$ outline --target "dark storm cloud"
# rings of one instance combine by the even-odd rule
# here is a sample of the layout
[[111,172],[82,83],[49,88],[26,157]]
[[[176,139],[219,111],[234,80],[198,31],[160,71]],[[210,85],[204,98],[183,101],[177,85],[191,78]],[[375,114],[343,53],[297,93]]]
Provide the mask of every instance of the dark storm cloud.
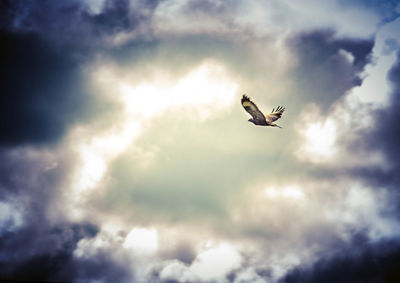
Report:
[[377,126],[369,138],[373,146],[378,146],[384,149],[386,155],[395,166],[397,170],[400,169],[400,149],[398,145],[400,144],[400,72],[400,52],[397,53],[397,63],[392,68],[389,73],[388,78],[391,83],[393,91],[392,92],[389,107],[378,111],[376,116]]
[[67,168],[64,168],[64,164],[59,164],[59,168],[55,170],[50,170],[46,171],[45,168],[50,165],[45,161],[27,157],[29,154],[29,150],[20,152],[1,150],[0,153],[0,200],[11,198],[21,195],[37,198],[44,207],[57,193],[57,189]]
[[83,238],[96,236],[98,228],[89,222],[75,223],[67,223],[50,224],[46,216],[51,212],[50,204],[57,199],[60,185],[67,166],[60,163],[57,168],[46,170],[48,162],[44,156],[34,156],[30,155],[29,149],[23,150],[16,150],[2,151],[0,157],[1,161],[0,180],[0,202],[10,204],[12,208],[11,213],[18,216],[19,220],[3,223],[0,230],[0,279],[6,279],[55,280],[70,281],[74,273],[64,271],[69,268],[73,259],[72,254],[76,247],[78,241]]
[[367,130],[360,133],[360,138],[358,142],[351,146],[362,148],[365,150],[378,150],[382,151],[385,157],[388,169],[384,169],[376,166],[368,166],[361,168],[357,168],[353,173],[358,176],[367,180],[378,187],[382,187],[390,191],[393,201],[391,209],[395,208],[397,217],[400,217],[400,205],[397,203],[400,197],[400,193],[398,189],[400,185],[400,150],[399,146],[400,142],[400,53],[399,51],[397,62],[392,68],[388,74],[388,78],[392,86],[392,91],[388,107],[381,108],[375,111],[374,116],[375,126]]
[[133,276],[131,268],[122,264],[117,264],[112,258],[110,253],[97,253],[96,256],[85,259],[75,259],[72,264],[72,269],[77,271],[74,273],[74,281],[87,281],[92,282],[96,280],[103,282],[123,282],[132,283],[136,282],[135,277]]
[[[373,45],[373,40],[364,40],[336,38],[334,33],[330,31],[319,31],[309,33],[301,34],[289,40],[288,44],[291,50],[296,54],[297,61],[297,67],[293,70],[292,75],[295,81],[295,87],[299,94],[299,98],[303,103],[314,102],[326,109],[347,91],[353,87],[361,84],[360,74],[364,67],[369,61]],[[344,52],[351,54],[354,58],[353,63],[348,59]]]
[[32,156],[28,149],[15,149],[7,151],[3,150],[0,156],[0,199],[2,204],[7,203],[11,208],[8,212],[16,217],[11,217],[6,221],[2,221],[0,228],[0,279],[27,280],[44,280],[71,282],[78,278],[82,280],[97,280],[123,282],[127,276],[131,277],[131,272],[124,267],[115,263],[108,253],[97,252],[96,257],[84,258],[78,258],[73,255],[79,241],[83,239],[90,239],[96,236],[99,231],[97,226],[87,221],[79,222],[60,221],[56,222],[49,220],[49,215],[55,215],[53,203],[57,203],[61,188],[60,183],[64,180],[64,176],[69,166],[67,160],[62,161],[66,164],[58,164],[56,168],[48,169],[49,161],[44,157],[45,153]]
[[143,7],[144,9],[152,12],[158,5],[158,1],[141,1],[139,5],[131,5],[130,0],[106,0],[98,13],[91,13],[89,4],[82,1],[52,1],[47,0],[39,2],[33,1],[5,1],[3,15],[3,19],[2,23],[5,29],[20,32],[27,32],[32,31],[45,34],[59,40],[64,39],[80,41],[81,44],[98,44],[101,40],[103,36],[112,35],[122,31],[133,31],[141,22],[146,20],[151,13],[147,14],[142,12]]
[[[0,60],[1,64],[0,75],[0,88],[2,92],[0,100],[0,145],[39,144],[57,142],[71,125],[89,117],[91,112],[98,105],[89,95],[82,66],[91,59],[95,52],[102,50],[101,40],[103,36],[112,35],[125,30],[132,30],[143,20],[139,13],[132,12],[129,1],[106,1],[100,13],[95,15],[89,14],[82,3],[73,1],[67,3],[58,1],[2,1],[0,36]],[[145,2],[150,8],[156,6],[156,1]]]
[[[100,32],[113,33],[123,30],[132,30],[139,20],[139,19],[130,16],[129,11],[129,1],[125,0],[120,0],[118,1],[106,1],[104,5],[103,9],[101,13],[92,17],[92,19],[88,19],[89,21],[93,21],[93,25],[95,28],[96,32]],[[87,18],[91,16],[86,15]]]
[[333,282],[353,283],[370,282],[378,283],[379,282],[394,283],[400,281],[400,272],[398,268],[398,263],[400,260],[400,242],[397,240],[385,240],[371,245],[364,237],[355,237],[354,241],[341,247],[337,247],[339,252],[330,257],[326,257],[320,260],[311,267],[307,268],[296,268],[289,272],[280,282],[285,283],[303,283],[324,282],[328,283]]
[[0,100],[0,144],[5,145],[16,145],[30,143],[38,144],[57,141],[65,131],[69,124],[76,122],[84,118],[89,109],[89,98],[85,88],[82,75],[79,69],[80,63],[75,56],[79,56],[79,51],[71,50],[69,46],[64,46],[51,43],[36,34],[15,34],[6,32],[1,35],[1,55],[0,86],[2,93]]
[[35,219],[30,219],[20,227],[11,229],[6,227],[0,232],[0,279],[25,280],[36,280],[66,282],[73,282],[77,279],[82,280],[99,280],[102,282],[132,282],[132,273],[127,267],[118,264],[114,261],[109,253],[98,252],[95,257],[90,257],[78,258],[73,255],[78,243],[82,239],[89,239],[96,236],[98,232],[98,228],[94,225],[87,222],[75,223],[60,223],[52,225],[40,218],[35,217]]
[[39,280],[53,280],[70,281],[72,275],[70,271],[64,272],[66,268],[71,264],[72,258],[72,254],[79,240],[86,237],[94,237],[97,233],[97,228],[89,223],[73,224],[59,224],[52,227],[44,225],[39,222],[33,222],[21,228],[3,233],[0,237],[0,247],[1,253],[0,270],[0,278],[5,278]]
[[111,257],[109,253],[98,252],[95,257],[85,258],[78,258],[74,257],[73,253],[76,248],[79,241],[84,238],[89,239],[96,236],[98,232],[97,227],[89,223],[62,223],[51,226],[40,223],[40,219],[37,221],[18,229],[2,233],[0,237],[0,279],[27,280],[34,280],[66,282],[73,282],[78,279],[91,281],[96,280],[103,282],[132,282],[132,272],[125,267],[116,263]]

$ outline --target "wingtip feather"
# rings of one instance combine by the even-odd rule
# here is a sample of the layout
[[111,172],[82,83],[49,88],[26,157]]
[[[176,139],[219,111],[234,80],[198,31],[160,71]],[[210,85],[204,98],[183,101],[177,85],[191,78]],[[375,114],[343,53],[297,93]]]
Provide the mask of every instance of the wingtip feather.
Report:
[[250,98],[245,94],[242,95],[241,103],[246,102],[244,101],[248,101],[251,102]]

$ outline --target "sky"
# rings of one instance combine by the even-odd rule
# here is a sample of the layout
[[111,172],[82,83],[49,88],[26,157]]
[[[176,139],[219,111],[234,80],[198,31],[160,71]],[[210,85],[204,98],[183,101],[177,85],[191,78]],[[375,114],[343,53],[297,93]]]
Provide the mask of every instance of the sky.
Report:
[[[79,0],[62,1],[4,0],[0,5],[0,279],[70,282],[194,282],[198,283],[400,282],[400,166],[400,5],[396,1],[326,0],[213,1],[185,0]],[[239,102],[246,93],[266,114],[280,104],[287,108],[278,124],[284,128],[260,127],[248,122],[249,116]]]

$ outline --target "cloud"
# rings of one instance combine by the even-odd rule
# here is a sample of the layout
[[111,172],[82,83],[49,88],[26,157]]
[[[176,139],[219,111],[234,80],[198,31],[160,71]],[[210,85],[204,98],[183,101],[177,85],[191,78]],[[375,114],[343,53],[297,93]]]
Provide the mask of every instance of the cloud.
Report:
[[[330,143],[326,145],[326,150],[337,151],[334,155],[324,161],[327,166],[338,165],[347,168],[358,177],[365,178],[377,186],[392,187],[396,182],[397,159],[396,148],[392,142],[396,142],[396,132],[394,128],[396,124],[398,103],[396,96],[398,92],[398,45],[399,35],[395,31],[399,23],[398,19],[386,25],[378,32],[372,54],[373,60],[365,66],[363,85],[354,87],[333,105],[332,110],[326,115],[321,114],[318,107],[304,109],[303,121],[298,124],[307,125],[303,131],[307,139],[307,131],[315,130],[314,139],[309,134],[310,142],[305,144],[309,146],[327,139]],[[325,137],[320,141],[324,128],[329,122],[335,130],[330,135]],[[310,151],[315,151],[319,148],[310,147]],[[312,153],[300,157],[312,157]],[[338,161],[346,159],[345,163]],[[397,194],[393,191],[393,197]],[[309,117],[305,118],[307,113]]]
[[355,237],[354,242],[346,247],[340,247],[340,251],[347,250],[347,252],[343,252],[328,258],[322,259],[311,267],[307,268],[297,268],[288,273],[280,282],[363,282],[373,281],[374,282],[397,282],[400,278],[400,274],[396,268],[396,264],[400,258],[399,247],[398,241],[382,241],[372,246],[364,239],[359,237]]
[[[389,101],[388,106],[377,110],[374,113],[374,117],[376,122],[372,130],[363,132],[364,141],[361,144],[365,150],[372,150],[379,148],[382,152],[384,156],[386,166],[382,168],[378,167],[372,167],[362,168],[356,172],[361,176],[369,180],[379,186],[383,186],[391,191],[391,193],[396,200],[400,197],[396,189],[400,181],[397,177],[399,173],[399,153],[397,143],[399,141],[399,137],[397,129],[399,118],[399,102],[398,95],[400,92],[400,88],[398,84],[400,76],[399,59],[397,59],[397,63],[393,66],[388,75],[388,77],[392,86],[392,90]],[[395,204],[394,206],[397,216],[399,216],[399,207]]]
[[[332,0],[321,3],[317,1],[311,0],[299,4],[286,1],[279,3],[268,2],[262,3],[251,3],[239,0],[226,2],[196,1],[198,0],[182,1],[169,0],[165,1],[124,0],[112,1],[71,1],[67,3],[56,3],[49,1],[39,3],[31,2],[27,5],[17,1],[5,4],[4,21],[7,28],[26,31],[37,31],[55,35],[59,38],[80,39],[82,43],[89,44],[94,42],[115,45],[123,44],[135,38],[152,36],[164,38],[170,36],[182,36],[198,34],[218,35],[243,38],[253,37],[260,38],[278,34],[285,34],[307,30],[334,28],[342,36],[357,36],[365,38],[373,35],[381,21],[389,19],[387,13],[391,9],[380,5],[375,5],[374,9],[379,6],[381,10],[374,10],[368,5],[354,1],[350,4]],[[354,17],[358,19],[358,24],[353,24]],[[339,14],[341,17],[332,17],[332,14]]]
[[5,233],[1,236],[2,258],[0,265],[2,265],[1,278],[9,278],[37,280],[71,280],[74,274],[68,274],[71,268],[72,253],[76,246],[76,244],[81,238],[94,236],[97,233],[95,225],[81,223],[77,225],[56,225],[52,227],[45,227],[45,225],[27,225],[12,232]]
[[[292,269],[281,281],[286,282],[363,282],[369,280],[380,282],[397,282],[399,275],[394,266],[398,256],[398,232],[386,234],[385,231],[398,228],[399,211],[398,204],[398,158],[396,142],[397,132],[395,128],[398,123],[398,108],[399,76],[398,33],[392,32],[398,25],[397,19],[383,27],[377,35],[373,52],[374,59],[366,69],[366,77],[362,85],[354,88],[346,95],[348,99],[335,105],[336,109],[348,105],[355,105],[359,108],[364,108],[362,117],[355,113],[353,118],[358,117],[364,122],[358,122],[359,128],[352,128],[353,132],[342,127],[343,132],[337,143],[347,153],[340,159],[346,161],[341,163],[337,161],[331,163],[344,167],[349,167],[345,174],[369,184],[375,188],[372,195],[374,199],[363,198],[361,194],[355,194],[353,200],[370,202],[379,196],[386,195],[386,200],[382,201],[385,205],[376,209],[377,215],[383,216],[384,221],[395,221],[379,224],[374,220],[369,232],[364,231],[359,234],[352,235],[349,244],[335,248],[336,252],[331,255],[322,257],[313,264],[300,266]],[[379,158],[372,162],[368,161],[375,153],[379,153]],[[358,224],[360,220],[371,219],[371,215],[359,216]],[[383,228],[380,233],[373,232],[373,227],[379,227]],[[334,118],[336,114],[330,114],[327,119]],[[346,136],[350,134],[354,136],[346,141]],[[363,162],[358,163],[353,161],[361,158]],[[381,95],[377,96],[378,85]],[[339,122],[335,125],[346,125]],[[349,215],[356,216],[354,211]],[[371,207],[367,211],[372,212]]]
[[[370,275],[358,262],[365,263],[375,278],[391,278],[391,259],[397,259],[398,217],[398,157],[396,145],[398,74],[398,44],[395,21],[386,23],[394,14],[381,5],[377,11],[356,1],[350,3],[305,1],[301,4],[282,2],[276,3],[173,1],[88,1],[82,2],[3,2],[1,25],[6,51],[1,71],[6,94],[0,107],[7,122],[2,124],[2,147],[0,153],[0,261],[2,276],[7,278],[68,281],[165,282],[249,282],[315,280],[335,276],[343,263],[361,272],[354,279],[362,280]],[[240,104],[240,95],[246,91],[264,112],[283,103],[287,109],[281,121],[284,129],[279,131],[248,125],[248,115]],[[383,103],[372,89],[373,85],[394,91],[389,103]]]
[[106,0],[101,6],[100,12],[94,14],[90,13],[93,4],[88,4],[82,1],[59,2],[45,1],[39,3],[29,2],[28,4],[16,1],[7,4],[3,13],[8,17],[4,21],[7,29],[19,32],[31,32],[38,33],[56,40],[63,40],[68,42],[79,40],[81,45],[90,45],[93,40],[97,43],[103,42],[111,35],[113,36],[119,33],[136,28],[142,20],[139,10],[135,10],[131,9],[130,1],[125,0],[111,1]]
[[[214,34],[221,34],[231,36],[237,34],[245,37],[250,35],[257,38],[264,37],[273,34],[285,34],[296,31],[334,28],[343,36],[356,36],[367,37],[372,35],[378,26],[382,15],[371,9],[367,8],[363,5],[345,5],[338,1],[326,1],[322,3],[311,0],[300,3],[294,3],[290,1],[272,2],[251,2],[245,1],[213,2],[185,1],[165,1],[160,3],[155,10],[152,20],[156,34],[163,35],[181,35],[201,33]],[[358,25],[352,24],[354,18],[358,20]],[[341,17],[332,17],[331,14],[337,14]]]
[[73,162],[61,153],[42,148],[41,150],[27,146],[12,149],[2,150],[1,154],[0,199],[1,197],[0,207],[2,214],[0,221],[0,277],[4,279],[23,280],[63,281],[88,280],[116,280],[122,282],[129,282],[133,274],[107,254],[98,254],[94,257],[81,259],[76,257],[75,253],[81,241],[95,238],[100,233],[100,228],[91,221],[85,220],[78,222],[69,221],[59,213],[63,199],[62,187],[70,167]]
[[177,261],[171,262],[162,269],[159,273],[159,277],[162,282],[174,280],[178,282],[183,281],[194,282],[198,281],[203,282],[224,282],[227,275],[232,271],[241,266],[241,257],[235,249],[229,245],[225,244],[222,244],[215,247],[210,247],[198,254],[196,258],[189,267]]
[[292,51],[296,54],[297,64],[293,71],[296,92],[302,92],[298,95],[300,103],[317,102],[325,110],[340,97],[353,87],[362,84],[361,74],[365,66],[369,61],[369,56],[372,50],[373,44],[372,40],[362,40],[335,38],[334,33],[327,31],[321,31],[298,35],[289,41],[289,45]]
[[60,48],[33,34],[22,35],[9,33],[3,33],[1,37],[2,47],[1,87],[3,91],[0,105],[0,144],[8,145],[52,143],[59,141],[70,124],[75,123],[88,117],[86,112],[90,112],[88,93],[83,84],[84,79],[80,70],[80,63],[75,57],[82,53],[78,50],[70,50],[64,47]]

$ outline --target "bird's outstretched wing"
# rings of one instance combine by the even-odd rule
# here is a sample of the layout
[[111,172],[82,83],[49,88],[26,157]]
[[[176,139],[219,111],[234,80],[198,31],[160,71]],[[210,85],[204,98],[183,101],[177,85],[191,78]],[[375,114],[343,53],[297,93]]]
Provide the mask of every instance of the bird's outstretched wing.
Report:
[[245,110],[252,116],[255,121],[265,121],[266,117],[264,115],[258,108],[255,103],[252,102],[248,96],[244,95],[243,96],[241,100],[241,103]]
[[282,106],[278,106],[275,110],[275,107],[270,114],[265,115],[265,118],[268,123],[271,123],[279,119],[285,110],[286,109]]

